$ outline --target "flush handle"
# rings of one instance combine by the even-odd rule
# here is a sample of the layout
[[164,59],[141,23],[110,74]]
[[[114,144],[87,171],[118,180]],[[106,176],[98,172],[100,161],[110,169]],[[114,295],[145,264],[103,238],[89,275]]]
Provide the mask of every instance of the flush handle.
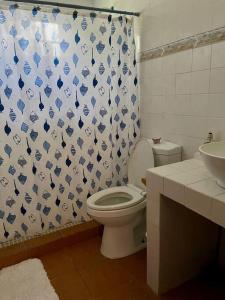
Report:
[[146,178],[141,178],[141,182],[146,186]]

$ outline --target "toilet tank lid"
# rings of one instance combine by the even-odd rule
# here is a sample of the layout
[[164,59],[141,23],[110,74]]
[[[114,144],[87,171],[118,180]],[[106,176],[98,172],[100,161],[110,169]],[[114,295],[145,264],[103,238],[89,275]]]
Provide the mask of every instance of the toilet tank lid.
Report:
[[151,139],[150,142],[152,144],[153,152],[154,154],[161,155],[170,156],[168,155],[180,154],[181,152],[182,147],[179,145],[172,143],[168,141],[163,141],[159,144],[153,144],[153,142]]

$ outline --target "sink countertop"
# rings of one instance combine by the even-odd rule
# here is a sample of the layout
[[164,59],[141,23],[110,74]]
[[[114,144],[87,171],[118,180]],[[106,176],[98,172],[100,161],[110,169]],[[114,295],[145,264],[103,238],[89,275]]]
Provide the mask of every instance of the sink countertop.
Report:
[[204,164],[201,160],[191,159],[176,163],[154,168],[147,170],[147,181],[149,184],[148,189],[151,190],[151,181],[154,189],[158,189],[158,192],[194,211],[221,226],[225,227],[225,190],[217,185],[215,177],[212,176],[206,168]]

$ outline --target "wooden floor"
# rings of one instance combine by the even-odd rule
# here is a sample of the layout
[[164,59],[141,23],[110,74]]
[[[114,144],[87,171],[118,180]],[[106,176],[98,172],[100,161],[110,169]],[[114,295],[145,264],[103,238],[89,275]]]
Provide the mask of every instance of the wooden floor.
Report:
[[58,251],[49,253],[40,257],[51,281],[55,289],[61,300],[90,300],[94,299],[99,300],[142,300],[147,299],[152,300],[156,300],[160,299],[165,300],[219,300],[225,299],[225,280],[219,280],[214,277],[208,278],[199,278],[187,283],[181,287],[172,291],[168,294],[157,298],[148,287],[146,283],[146,251],[142,251],[132,256],[118,260],[110,260],[102,256],[99,251],[101,241],[100,237],[95,237],[90,239],[64,248]]

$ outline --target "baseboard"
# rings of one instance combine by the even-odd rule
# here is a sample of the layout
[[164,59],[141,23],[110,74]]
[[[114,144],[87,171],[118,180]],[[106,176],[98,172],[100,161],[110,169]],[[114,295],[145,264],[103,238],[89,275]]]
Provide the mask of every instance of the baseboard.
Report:
[[22,261],[30,258],[39,257],[48,252],[53,251],[59,250],[64,247],[71,245],[75,243],[80,242],[101,234],[102,230],[101,226],[94,221],[93,221],[80,224],[41,236],[35,237],[26,241],[13,245],[1,248],[0,251],[0,268],[2,268]]

